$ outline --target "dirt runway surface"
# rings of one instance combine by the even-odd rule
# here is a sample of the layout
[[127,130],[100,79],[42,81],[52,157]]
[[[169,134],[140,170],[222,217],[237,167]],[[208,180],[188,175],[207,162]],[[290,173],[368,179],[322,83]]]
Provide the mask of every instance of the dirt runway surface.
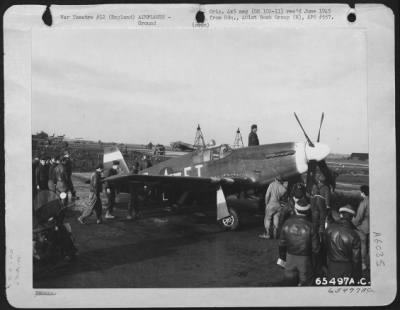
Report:
[[[128,197],[127,193],[118,195],[115,220],[106,221],[102,224],[96,224],[95,215],[88,219],[85,225],[80,224],[77,219],[89,194],[89,187],[87,183],[90,173],[74,173],[73,180],[79,198],[69,211],[65,220],[71,225],[78,253],[77,259],[73,263],[61,262],[50,264],[34,264],[33,288],[190,288],[213,287],[261,287],[282,286],[283,269],[276,265],[278,254],[278,240],[262,240],[257,236],[264,231],[263,222],[263,215],[258,214],[249,206],[250,213],[240,213],[240,228],[233,232],[224,231],[216,222],[216,214],[215,203],[198,203],[184,206],[183,210],[167,209],[162,203],[155,201],[148,201],[145,206],[140,202],[141,218],[131,221],[126,220]],[[108,203],[103,192],[102,197],[103,209]]]
[[282,269],[276,265],[278,250],[277,240],[260,240],[257,235],[263,231],[263,216],[246,213],[242,218],[242,225],[240,230],[232,232],[223,231],[215,221],[215,210],[210,206],[198,206],[181,214],[175,211],[169,212],[160,206],[149,206],[138,220],[130,221],[126,220],[126,202],[121,202],[115,213],[118,219],[106,221],[102,224],[96,224],[94,215],[83,225],[77,222],[78,211],[71,212],[65,221],[71,224],[79,254],[73,263],[60,262],[53,265],[42,265],[34,268],[34,288],[160,288],[211,287],[258,287],[279,285],[283,275]]

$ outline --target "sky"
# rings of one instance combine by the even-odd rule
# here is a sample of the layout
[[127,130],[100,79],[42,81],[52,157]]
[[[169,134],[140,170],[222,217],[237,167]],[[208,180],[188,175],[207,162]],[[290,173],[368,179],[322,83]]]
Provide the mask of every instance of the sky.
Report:
[[367,102],[366,85],[366,38],[364,32],[356,29],[270,29],[250,28],[246,29],[160,29],[154,30],[116,29],[104,31],[84,29],[76,30],[64,29],[40,30],[33,32],[32,57],[32,133],[43,131],[74,138],[130,143],[168,143],[179,140],[194,143],[197,124],[201,126],[206,142],[213,139],[218,143],[232,144],[239,127],[246,145],[251,124],[257,124],[260,144],[305,140],[292,112],[297,113],[312,141],[317,137],[321,113],[326,113],[321,133],[321,142],[329,144],[332,153],[368,152]]

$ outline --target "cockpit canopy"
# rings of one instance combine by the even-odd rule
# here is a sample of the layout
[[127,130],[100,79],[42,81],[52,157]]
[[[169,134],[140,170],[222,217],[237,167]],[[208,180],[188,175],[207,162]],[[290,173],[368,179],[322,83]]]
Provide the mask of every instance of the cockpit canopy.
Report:
[[226,144],[223,144],[219,146],[203,149],[198,150],[193,158],[196,163],[203,162],[207,162],[213,160],[218,160],[224,158],[230,154],[231,154],[232,150],[230,146]]

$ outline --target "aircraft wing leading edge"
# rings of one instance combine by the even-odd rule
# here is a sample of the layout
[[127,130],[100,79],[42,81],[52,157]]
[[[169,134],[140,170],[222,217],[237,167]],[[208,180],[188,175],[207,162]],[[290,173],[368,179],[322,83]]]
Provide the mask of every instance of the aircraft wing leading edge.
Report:
[[120,184],[125,187],[128,183],[131,186],[138,186],[149,185],[167,189],[171,187],[189,191],[215,191],[217,194],[217,220],[220,220],[226,217],[230,216],[224,194],[221,188],[221,184],[225,181],[222,179],[214,178],[182,176],[147,175],[141,174],[123,174],[121,175],[115,175],[104,179],[103,182],[107,182],[114,183],[118,188]]

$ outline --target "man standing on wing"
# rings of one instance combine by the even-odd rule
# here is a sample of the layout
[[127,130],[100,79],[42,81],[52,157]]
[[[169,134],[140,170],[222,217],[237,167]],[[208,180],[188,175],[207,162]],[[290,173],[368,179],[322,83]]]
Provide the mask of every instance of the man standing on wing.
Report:
[[355,216],[352,221],[355,226],[356,226],[358,235],[359,235],[361,243],[361,252],[362,266],[362,270],[367,270],[367,255],[369,232],[369,187],[366,185],[362,185],[360,188],[362,200],[359,205]]
[[352,223],[353,217],[356,213],[351,205],[347,205],[339,209],[340,219],[338,222],[332,223],[327,227],[325,240],[326,240],[328,271],[328,279],[334,279],[348,277],[356,279],[359,279],[361,275],[361,241],[355,227]]
[[283,181],[281,176],[277,176],[274,182],[271,183],[268,188],[266,193],[265,200],[266,205],[264,223],[266,233],[259,235],[260,238],[267,239],[271,238],[270,232],[271,220],[274,226],[273,229],[273,237],[276,238],[279,224],[279,220],[281,207],[281,199],[286,194],[287,188],[283,185]]
[[318,234],[314,229],[312,223],[307,216],[310,210],[310,205],[306,197],[299,199],[295,204],[295,215],[292,215],[284,224],[281,233],[279,245],[279,253],[280,261],[285,262],[280,266],[284,266],[285,270],[284,274],[287,284],[303,286],[308,286],[312,285],[314,280],[313,257],[319,253],[320,246]]
[[[108,200],[108,207],[105,215],[105,219],[113,219],[116,217],[113,215],[114,205],[115,207],[116,191],[115,185],[107,181],[105,183],[106,192]],[[112,177],[110,176],[117,175],[119,172],[119,164],[120,164],[118,160],[114,160],[113,163],[112,167],[107,170],[105,174],[105,178]]]
[[257,125],[255,124],[254,123],[251,127],[251,131],[248,138],[248,146],[257,146],[259,145],[259,141],[257,133]]

